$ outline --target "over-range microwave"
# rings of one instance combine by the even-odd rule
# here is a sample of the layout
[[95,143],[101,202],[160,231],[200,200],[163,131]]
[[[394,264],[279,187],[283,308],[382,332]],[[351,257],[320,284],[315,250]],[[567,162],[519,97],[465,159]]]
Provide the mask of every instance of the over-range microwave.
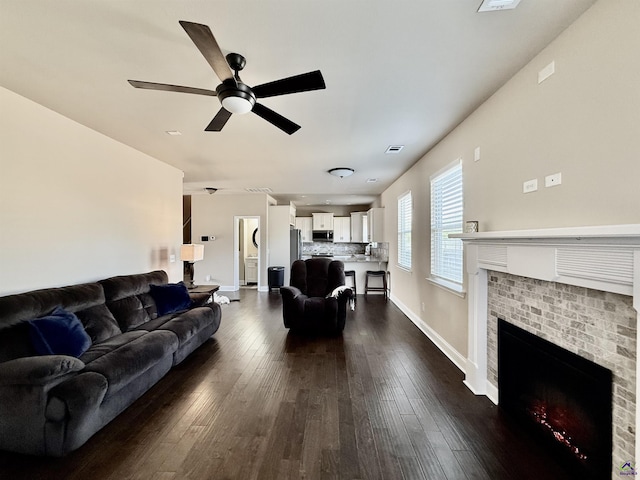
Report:
[[331,230],[313,230],[312,235],[312,240],[315,242],[332,242],[334,241],[334,237],[333,233],[335,233]]

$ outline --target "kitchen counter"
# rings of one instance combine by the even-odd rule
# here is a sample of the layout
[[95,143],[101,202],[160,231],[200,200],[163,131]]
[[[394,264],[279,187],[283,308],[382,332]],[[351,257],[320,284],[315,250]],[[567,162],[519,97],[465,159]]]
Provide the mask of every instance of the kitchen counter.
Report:
[[[358,294],[364,294],[364,289],[367,270],[387,270],[387,260],[359,254],[357,255],[346,255],[342,256],[338,255],[331,257],[326,257],[335,260],[339,260],[343,261],[346,270],[354,270],[356,275],[356,287]],[[304,260],[312,258],[309,254],[301,257]],[[372,295],[377,294],[384,294],[381,292],[373,292]]]
[[379,259],[371,256],[361,255],[346,255],[324,256],[320,256],[304,255],[301,257],[303,261],[304,260],[312,258],[329,258],[333,260],[338,260],[342,261],[346,264],[347,263],[387,263],[387,259]]

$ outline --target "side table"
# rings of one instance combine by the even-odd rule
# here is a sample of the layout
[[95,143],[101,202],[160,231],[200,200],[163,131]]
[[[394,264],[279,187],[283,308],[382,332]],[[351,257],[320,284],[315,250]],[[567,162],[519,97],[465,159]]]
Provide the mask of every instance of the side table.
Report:
[[209,294],[210,298],[210,300],[206,303],[209,303],[213,301],[213,297],[214,293],[218,291],[220,287],[219,285],[204,285],[202,286],[197,286],[193,288],[188,289],[189,294],[190,293],[204,293]]

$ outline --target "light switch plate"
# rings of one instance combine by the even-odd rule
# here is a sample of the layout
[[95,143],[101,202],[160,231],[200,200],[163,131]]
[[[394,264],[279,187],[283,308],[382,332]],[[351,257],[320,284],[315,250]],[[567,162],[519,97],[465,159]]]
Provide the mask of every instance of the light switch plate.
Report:
[[523,193],[530,193],[538,190],[538,183],[537,179],[531,179],[533,180],[525,181],[523,184]]
[[538,72],[538,84],[542,83],[544,81],[549,77],[555,73],[555,61],[552,61],[551,63]]

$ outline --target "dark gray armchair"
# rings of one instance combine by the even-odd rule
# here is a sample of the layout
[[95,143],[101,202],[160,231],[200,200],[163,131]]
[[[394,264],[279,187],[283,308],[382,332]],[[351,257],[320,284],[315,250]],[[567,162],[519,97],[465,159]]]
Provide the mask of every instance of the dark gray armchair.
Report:
[[284,286],[280,288],[283,304],[283,312],[284,326],[293,330],[332,333],[340,333],[344,328],[349,301],[352,297],[351,289],[345,287],[344,262],[323,258],[313,258],[306,260],[297,260],[292,263],[291,271],[290,286]]

